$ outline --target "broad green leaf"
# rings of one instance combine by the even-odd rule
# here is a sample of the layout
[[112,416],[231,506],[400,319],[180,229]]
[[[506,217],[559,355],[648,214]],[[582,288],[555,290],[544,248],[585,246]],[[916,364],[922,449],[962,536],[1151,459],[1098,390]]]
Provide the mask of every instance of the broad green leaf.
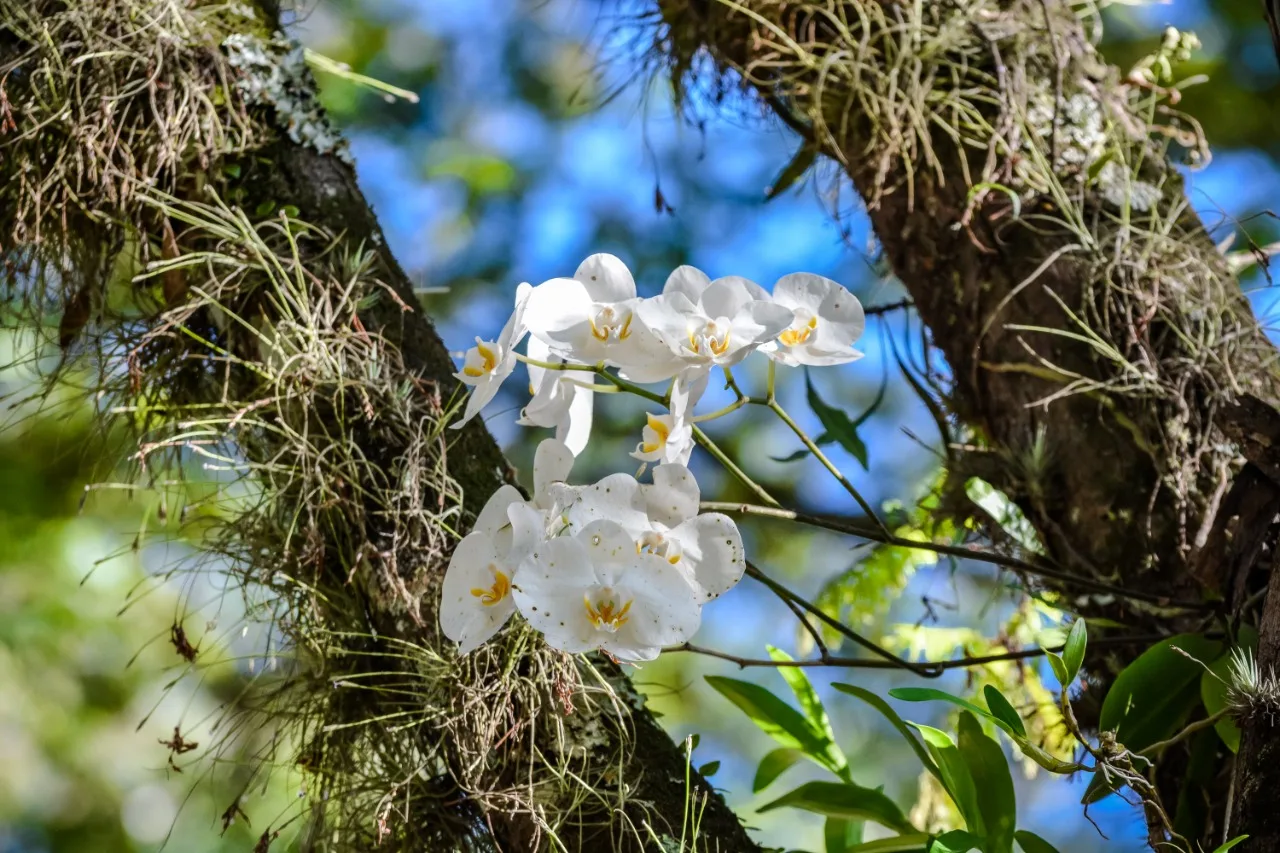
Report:
[[1003,721],[1013,734],[1021,738],[1026,739],[1026,732],[1024,723],[1017,711],[994,685],[989,684],[984,687],[984,695],[991,713],[998,721]]
[[843,782],[809,782],[758,809],[761,813],[785,807],[797,808],[826,816],[855,820],[870,820],[899,832],[915,832],[914,828],[896,804],[881,791]]
[[912,726],[919,732],[939,769],[941,782],[964,820],[969,831],[982,836],[985,832],[982,815],[978,805],[977,794],[971,773],[959,750],[948,734],[932,727],[912,722]]
[[818,418],[825,432],[824,436],[838,443],[858,461],[865,470],[868,466],[867,451],[865,444],[857,435],[857,423],[851,421],[846,413],[827,404],[820,396],[811,381],[808,371],[806,369],[806,394],[808,404]]
[[1008,762],[999,743],[984,733],[977,718],[970,712],[962,711],[960,716],[958,746],[960,753],[969,769],[976,791],[977,803],[985,828],[985,853],[1012,853],[1013,840],[1016,823],[1016,799]]
[[[1221,711],[1226,705],[1227,684],[1231,665],[1231,654],[1224,654],[1209,666],[1207,671],[1202,673],[1200,683],[1201,697],[1207,714],[1211,716]],[[1224,717],[1215,724],[1215,730],[1226,746],[1234,753],[1238,751],[1241,734],[1239,727],[1230,717]],[[1257,630],[1252,626],[1241,626],[1237,637],[1240,647],[1255,651],[1258,638]]]
[[[1114,730],[1119,741],[1130,750],[1137,752],[1173,734],[1187,713],[1200,702],[1198,684],[1203,668],[1197,661],[1212,662],[1222,653],[1222,643],[1194,634],[1182,634],[1162,641],[1148,649],[1121,672],[1103,701],[1099,723],[1101,730]],[[1172,647],[1176,647],[1197,660],[1192,660]]]
[[925,833],[910,833],[894,837],[867,842],[849,849],[848,853],[927,853],[927,846],[931,837]]
[[898,731],[917,755],[925,769],[941,781],[939,768],[929,752],[912,731],[908,724],[882,698],[868,690],[851,684],[833,683],[832,688],[855,697],[870,705],[881,713]]
[[[835,736],[827,713],[820,699],[803,669],[796,667],[779,667],[778,671],[795,695],[802,711],[815,731],[822,734],[827,744],[827,760],[833,771],[838,773],[847,766],[847,760],[835,741]],[[791,655],[769,644],[767,650],[771,658],[776,661],[792,661]]]
[[1013,835],[1023,853],[1060,853],[1055,847],[1041,837],[1031,831],[1019,830]]
[[757,793],[767,787],[785,771],[804,758],[804,754],[800,749],[782,747],[774,750],[764,756],[757,768],[752,787],[753,793]]
[[1065,661],[1059,654],[1052,652],[1046,652],[1046,656],[1051,666],[1052,671],[1063,689],[1069,688],[1071,682]]
[[929,701],[944,701],[956,705],[977,715],[991,720],[1011,735],[1015,735],[1016,731],[1011,725],[994,714],[964,699],[934,688],[896,688],[889,691],[891,697],[906,701],[918,702]]
[[718,760],[714,760],[704,764],[698,768],[698,773],[705,778],[709,778],[715,774],[720,767],[721,762]]
[[799,750],[817,762],[826,766],[829,759],[828,746],[824,735],[814,730],[810,723],[798,711],[763,687],[753,683],[720,676],[706,676],[706,681],[715,689],[745,712],[758,727],[782,746]]
[[983,839],[963,830],[952,830],[933,839],[928,849],[929,853],[965,853],[969,851],[982,848]]
[[800,148],[765,193],[766,200],[772,200],[795,184],[813,164],[816,158],[818,151],[817,147],[806,142]]
[[824,824],[824,843],[825,853],[845,853],[862,842],[864,823],[860,821],[852,821],[842,818],[828,817]]
[[1087,645],[1087,627],[1084,618],[1078,618],[1072,625],[1065,643],[1062,656],[1066,671],[1067,683],[1073,682],[1078,675],[1084,659]]
[[1212,853],[1225,853],[1249,838],[1249,835],[1241,835],[1230,840],[1216,848]]

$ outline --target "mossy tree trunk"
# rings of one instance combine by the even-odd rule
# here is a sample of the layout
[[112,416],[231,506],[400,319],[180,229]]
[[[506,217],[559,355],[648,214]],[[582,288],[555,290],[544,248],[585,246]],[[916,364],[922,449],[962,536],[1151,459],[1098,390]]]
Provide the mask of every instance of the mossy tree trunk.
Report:
[[[453,543],[488,497],[514,473],[479,420],[459,432],[444,429],[447,403],[459,394],[451,359],[386,244],[336,135],[327,125],[299,51],[278,38],[278,4],[175,3],[158,0],[0,0],[0,276],[7,305],[56,318],[63,352],[93,351],[102,361],[101,388],[115,404],[135,404],[143,464],[167,450],[184,459],[198,446],[227,448],[232,468],[245,469],[263,501],[230,517],[210,546],[229,554],[248,587],[274,589],[288,609],[277,625],[294,638],[299,664],[260,723],[287,732],[298,752],[263,757],[307,770],[312,839],[324,838],[325,849],[543,851],[554,831],[569,850],[646,850],[654,839],[682,837],[682,815],[701,812],[699,850],[756,850],[737,818],[667,737],[618,666],[601,659],[579,666],[544,649],[533,652],[520,632],[467,662],[456,662],[433,617],[438,584]],[[174,642],[190,662],[198,649]],[[548,763],[574,775],[548,776]],[[252,809],[246,799],[227,813]]]
[[[1160,80],[1126,78],[1099,57],[1077,5],[1058,0],[978,0],[974,2],[797,2],[778,0],[656,0],[664,25],[656,46],[676,73],[705,89],[747,88],[809,145],[840,165],[863,199],[883,251],[952,369],[949,408],[985,449],[952,458],[953,471],[980,475],[1013,497],[1034,524],[1053,563],[1075,574],[1193,605],[1162,608],[1116,595],[1084,595],[1069,583],[1043,582],[1083,616],[1112,619],[1144,634],[1231,629],[1237,617],[1257,624],[1258,612],[1243,606],[1265,586],[1275,539],[1274,467],[1266,465],[1265,441],[1278,421],[1277,353],[1261,332],[1226,261],[1189,205],[1169,155],[1180,148],[1195,158],[1203,142],[1170,102]],[[1156,776],[1170,811],[1181,798],[1204,806],[1180,810],[1178,829],[1211,849],[1220,843],[1232,757],[1218,744],[1210,770],[1190,780],[1183,748],[1165,750]],[[1089,663],[1093,688],[1079,702],[1084,721],[1097,715],[1087,707],[1131,657],[1097,655]],[[1275,734],[1247,739],[1242,765]],[[1255,803],[1274,816],[1266,796]]]

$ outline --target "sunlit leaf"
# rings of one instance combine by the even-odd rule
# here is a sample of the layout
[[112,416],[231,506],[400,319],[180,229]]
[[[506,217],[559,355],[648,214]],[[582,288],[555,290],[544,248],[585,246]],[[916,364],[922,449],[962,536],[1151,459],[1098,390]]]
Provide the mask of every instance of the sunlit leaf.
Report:
[[1249,835],[1242,835],[1234,838],[1214,849],[1213,853],[1225,853],[1249,838]]
[[938,766],[943,787],[951,798],[970,832],[980,835],[984,833],[983,816],[978,806],[977,795],[969,768],[953,740],[945,732],[926,725],[912,722],[911,725],[919,731],[931,756]]
[[1079,618],[1072,624],[1062,652],[1062,658],[1065,668],[1066,686],[1075,680],[1083,663],[1087,645],[1087,627],[1084,618]]
[[792,807],[827,816],[855,820],[869,820],[900,832],[915,832],[914,828],[898,806],[881,791],[843,782],[809,782],[758,809],[762,813],[785,807]]
[[941,781],[941,776],[938,766],[928,751],[901,716],[879,696],[866,689],[855,685],[833,682],[832,687],[837,690],[853,696],[870,705],[882,714],[898,731],[917,755],[925,769]]
[[836,765],[830,751],[830,742],[823,733],[817,731],[801,713],[760,685],[721,676],[706,676],[706,682],[744,711],[757,726],[782,746],[799,750],[814,760],[834,771]]
[[991,715],[1003,723],[1016,735],[1025,738],[1026,734],[1025,725],[1017,711],[997,688],[989,684],[983,690]]

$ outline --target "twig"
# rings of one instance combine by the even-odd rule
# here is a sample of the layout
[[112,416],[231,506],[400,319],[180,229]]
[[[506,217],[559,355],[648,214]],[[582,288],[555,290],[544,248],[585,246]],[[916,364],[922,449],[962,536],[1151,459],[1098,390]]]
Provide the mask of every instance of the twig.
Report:
[[[865,669],[901,669],[894,660],[845,657],[823,654],[816,658],[795,660],[776,660],[769,658],[748,658],[689,643],[666,648],[664,652],[687,652],[729,661],[743,668],[816,668],[823,667]],[[1050,652],[1060,653],[1064,647],[1059,645],[1054,647],[1027,649],[980,656],[970,656],[942,661],[919,662],[918,666],[925,670],[921,675],[931,678],[939,676],[945,671],[985,665],[992,663],[1017,661],[1041,657]],[[1151,644],[1167,638],[1167,635],[1144,635],[1127,637],[1101,638],[1091,642],[1092,647],[1107,647]],[[1168,745],[1171,741],[1156,746]]]
[[1213,605],[1208,603],[1173,599],[1160,595],[1128,589],[1104,582],[1082,577],[1038,562],[1034,563],[1005,554],[965,545],[953,545],[898,537],[878,526],[862,525],[852,522],[812,515],[779,507],[769,507],[731,502],[702,502],[702,510],[755,515],[791,521],[894,546],[928,551],[944,555],[984,562],[1012,570],[1056,580],[1079,588],[1170,607],[1178,607],[1193,610],[1213,610]]

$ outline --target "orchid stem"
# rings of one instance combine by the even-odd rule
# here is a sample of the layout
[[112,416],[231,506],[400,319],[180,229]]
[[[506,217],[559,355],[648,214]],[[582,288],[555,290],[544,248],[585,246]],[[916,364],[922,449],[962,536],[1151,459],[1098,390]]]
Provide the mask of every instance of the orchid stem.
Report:
[[732,475],[741,483],[761,499],[766,504],[772,507],[781,507],[780,503],[769,494],[763,487],[758,484],[728,457],[719,447],[700,427],[693,424],[692,428],[695,439]]

